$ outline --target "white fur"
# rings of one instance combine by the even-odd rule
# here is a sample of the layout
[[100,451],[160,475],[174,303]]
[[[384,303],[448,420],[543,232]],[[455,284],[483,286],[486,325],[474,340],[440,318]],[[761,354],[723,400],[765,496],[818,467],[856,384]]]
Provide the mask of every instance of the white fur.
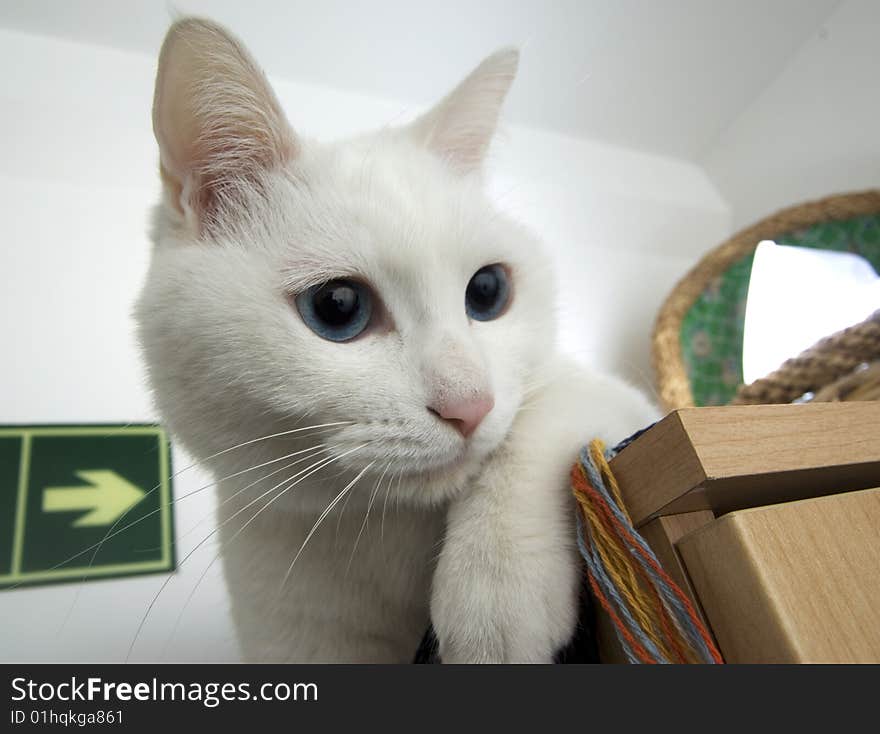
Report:
[[[220,537],[234,620],[247,659],[282,661],[408,662],[432,616],[445,661],[548,661],[573,632],[578,574],[567,476],[580,446],[597,434],[615,442],[657,417],[645,399],[626,385],[567,364],[555,353],[552,276],[536,239],[491,205],[482,189],[479,168],[518,60],[515,52],[500,52],[486,61],[432,111],[410,126],[331,145],[305,141],[292,133],[263,77],[240,45],[211,23],[189,19],[173,25],[160,58],[154,119],[166,191],[155,216],[153,261],[137,310],[140,336],[158,409],[175,436],[213,471],[220,481]],[[342,275],[368,282],[381,303],[374,326],[350,343],[321,340],[300,318],[291,297],[308,287]],[[513,298],[508,311],[492,322],[471,322],[464,312],[464,290],[473,272],[490,263],[504,263],[512,274]],[[439,391],[465,397],[490,389],[495,406],[468,440],[425,408]],[[323,457],[331,461],[282,494],[266,490]],[[265,436],[324,424],[333,425],[228,448]],[[319,448],[247,473],[242,471],[321,444]],[[298,554],[320,515],[337,496],[339,500]],[[301,458],[302,462],[237,493],[260,477]]]

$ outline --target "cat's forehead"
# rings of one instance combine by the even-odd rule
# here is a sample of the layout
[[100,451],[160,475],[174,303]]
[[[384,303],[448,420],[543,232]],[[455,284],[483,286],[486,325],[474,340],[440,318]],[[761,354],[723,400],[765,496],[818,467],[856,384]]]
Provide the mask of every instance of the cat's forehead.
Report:
[[378,223],[396,221],[416,227],[433,222],[436,227],[477,224],[492,211],[484,196],[480,180],[475,176],[462,176],[455,173],[441,160],[422,147],[389,134],[382,133],[320,148],[315,153],[306,174],[310,179],[319,184],[326,195],[344,204],[364,219],[375,219]]
[[410,282],[428,279],[440,282],[447,276],[456,280],[487,263],[515,259],[520,245],[483,193],[479,180],[456,177],[440,162],[414,147],[378,140],[319,150],[304,166],[303,179],[307,183],[294,191],[296,213],[288,222],[283,255],[289,270],[314,283],[327,276],[350,275]]

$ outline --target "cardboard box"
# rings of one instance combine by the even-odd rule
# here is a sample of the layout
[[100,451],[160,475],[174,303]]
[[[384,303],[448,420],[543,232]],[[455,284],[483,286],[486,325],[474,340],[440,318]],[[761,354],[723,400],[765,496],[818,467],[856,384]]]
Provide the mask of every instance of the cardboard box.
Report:
[[[669,414],[610,461],[632,520],[677,584],[689,595],[714,635],[728,662],[880,662],[880,488],[880,463],[880,401],[682,409]],[[604,661],[619,662],[623,660],[609,621],[600,618],[600,648]]]
[[727,663],[880,663],[880,488],[732,512],[683,537],[677,544],[689,576]]

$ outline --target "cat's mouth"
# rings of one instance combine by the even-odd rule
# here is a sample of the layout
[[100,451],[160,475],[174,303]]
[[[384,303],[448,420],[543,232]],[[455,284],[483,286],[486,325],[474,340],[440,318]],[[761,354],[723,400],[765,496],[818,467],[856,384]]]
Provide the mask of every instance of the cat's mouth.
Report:
[[390,430],[383,424],[374,422],[358,423],[342,428],[334,438],[334,454],[346,454],[342,463],[353,469],[362,470],[366,465],[368,474],[384,475],[415,483],[421,482],[434,485],[449,484],[452,488],[478,473],[487,458],[504,440],[506,433],[498,430],[496,425],[491,430],[463,439],[453,431],[425,430],[424,426],[397,427],[402,430]]
[[378,470],[399,477],[403,480],[428,484],[449,484],[451,489],[477,474],[492,450],[492,446],[487,446],[483,443],[462,442],[443,451],[434,450],[423,452],[406,452],[392,457],[389,453],[382,454],[382,449],[378,447],[375,453],[384,456],[386,460],[383,465],[380,460],[375,463],[373,471]]
[[443,455],[434,454],[419,456],[406,455],[397,457],[389,458],[387,463],[389,472],[399,474],[405,478],[438,478],[456,473],[469,463],[471,458],[468,451],[464,447],[459,451]]

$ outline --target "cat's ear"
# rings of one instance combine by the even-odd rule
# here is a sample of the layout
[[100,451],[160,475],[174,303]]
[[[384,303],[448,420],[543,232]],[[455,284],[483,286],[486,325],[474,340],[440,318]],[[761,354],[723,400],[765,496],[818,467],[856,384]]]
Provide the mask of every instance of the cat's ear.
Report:
[[282,164],[297,155],[297,141],[264,75],[240,43],[219,26],[203,19],[187,18],[174,23],[167,34],[160,53],[153,108],[153,127],[159,145],[163,181],[171,202],[199,232],[245,187],[257,184],[262,173]]
[[408,126],[409,132],[420,142],[448,162],[459,172],[466,173],[480,167],[487,151],[496,128],[502,104],[516,75],[519,57],[518,49],[506,48],[494,53],[477,66],[462,82],[435,106]]

